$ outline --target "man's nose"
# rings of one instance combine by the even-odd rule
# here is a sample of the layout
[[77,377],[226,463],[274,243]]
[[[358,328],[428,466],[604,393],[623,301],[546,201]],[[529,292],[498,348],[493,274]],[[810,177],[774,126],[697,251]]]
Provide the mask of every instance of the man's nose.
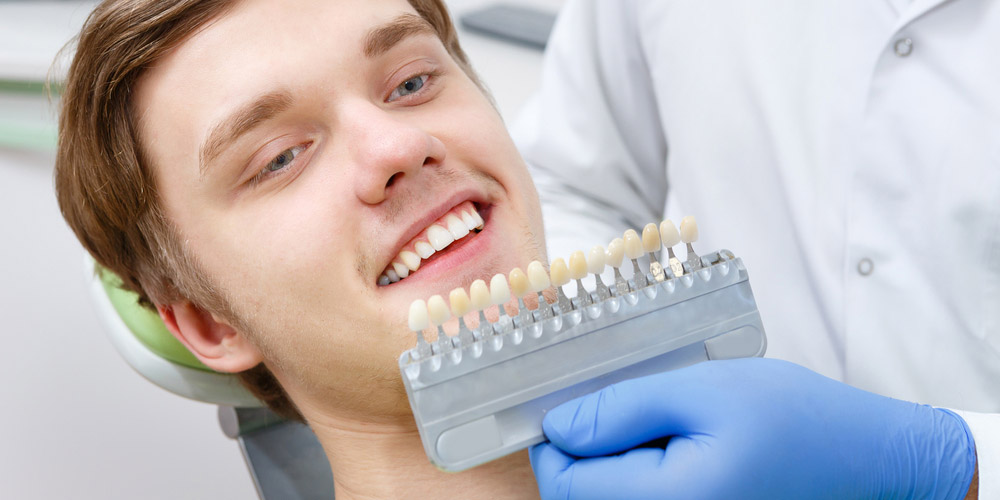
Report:
[[[392,189],[401,183],[412,181],[422,168],[439,166],[445,157],[445,146],[439,139],[418,124],[416,116],[406,116],[397,111],[384,109],[376,105],[365,104],[351,107],[348,118],[352,124],[348,129],[352,131],[347,139],[356,167],[355,177],[355,193],[362,202],[373,205],[380,203],[390,196]],[[419,118],[426,119],[426,115]]]

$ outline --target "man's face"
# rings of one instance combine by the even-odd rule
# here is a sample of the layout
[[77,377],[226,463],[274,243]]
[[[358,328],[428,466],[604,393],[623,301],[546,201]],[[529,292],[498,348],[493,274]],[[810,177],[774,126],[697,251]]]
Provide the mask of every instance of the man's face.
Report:
[[[429,26],[422,28],[406,0],[246,0],[193,36],[147,72],[136,93],[136,109],[144,147],[151,161],[164,208],[189,249],[244,323],[254,331],[251,337],[284,384],[319,401],[335,399],[338,406],[379,404],[379,387],[399,388],[396,358],[416,341],[405,325],[409,302],[455,288],[543,257],[540,212],[533,184],[496,111],[472,80],[454,62]],[[440,246],[447,241],[428,241],[428,227],[475,209],[486,225],[420,261],[419,269],[398,282],[383,286],[387,271],[424,250],[421,241]]]

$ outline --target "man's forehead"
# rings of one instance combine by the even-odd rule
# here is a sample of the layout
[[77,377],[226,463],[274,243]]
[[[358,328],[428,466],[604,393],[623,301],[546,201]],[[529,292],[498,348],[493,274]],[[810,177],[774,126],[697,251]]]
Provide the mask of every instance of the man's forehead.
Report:
[[[406,0],[245,0],[212,21],[165,56],[146,72],[135,91],[141,129],[171,145],[163,162],[186,164],[199,155],[200,142],[207,131],[250,97],[273,91],[287,89],[288,82],[309,81],[308,72],[341,64],[354,64],[380,51],[380,44],[373,40],[372,34],[403,16],[413,17],[417,14]],[[179,123],[186,125],[176,137],[161,137],[162,127]],[[328,79],[321,84],[334,85],[335,81]]]

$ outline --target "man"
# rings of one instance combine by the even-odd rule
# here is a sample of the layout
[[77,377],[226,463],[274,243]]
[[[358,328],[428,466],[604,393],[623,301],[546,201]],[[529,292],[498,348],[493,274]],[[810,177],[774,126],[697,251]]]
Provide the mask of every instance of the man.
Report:
[[[242,373],[273,408],[308,421],[328,453],[339,498],[530,498],[538,494],[523,453],[451,476],[433,469],[424,457],[398,377],[396,356],[414,342],[403,321],[408,303],[544,257],[539,207],[528,175],[497,114],[470,74],[440,2],[358,0],[277,2],[248,0],[239,2],[188,1],[102,4],[85,27],[64,96],[57,179],[61,205],[72,227],[94,256],[157,307],[169,329],[206,365],[220,371]],[[767,377],[747,378],[745,388],[795,417],[784,428],[801,437],[833,405],[843,407],[828,434],[852,444],[875,436],[866,419],[843,419],[843,414],[865,403],[877,418],[906,430],[921,430],[928,417],[950,434],[915,432],[911,441],[916,448],[934,450],[915,463],[946,485],[966,488],[975,462],[958,471],[944,458],[973,459],[956,436],[967,431],[961,420],[942,410],[912,410],[800,370],[802,382],[774,388]],[[681,389],[716,388],[720,370],[738,374],[760,363],[707,363],[679,374],[697,377]],[[484,219],[482,231],[447,233],[447,217],[473,211]],[[538,467],[543,484],[567,471]],[[814,451],[829,457],[844,453],[822,442]],[[909,491],[891,486],[872,490],[886,495]],[[636,409],[623,416],[643,420],[650,415]],[[868,485],[853,476],[839,482]],[[767,491],[754,484],[747,493]],[[543,445],[534,455],[554,451]]]
[[[461,474],[447,474],[433,468],[424,454],[399,377],[396,359],[416,341],[405,322],[409,303],[544,258],[539,206],[532,182],[498,114],[470,71],[442,2],[436,0],[162,1],[108,1],[97,7],[84,28],[64,92],[56,182],[63,213],[90,253],[157,308],[171,332],[206,365],[221,372],[244,373],[256,392],[281,413],[306,420],[328,453],[338,498],[533,498],[538,493],[524,452]],[[448,216],[475,211],[484,221],[481,231],[428,236],[429,227],[447,228]],[[384,279],[400,262],[408,267],[405,278],[389,284]],[[433,256],[418,248],[433,243]]]
[[[698,215],[704,248],[731,248],[747,262],[769,342],[767,355],[792,361],[854,386],[900,399],[977,412],[1000,413],[1000,79],[994,51],[1000,44],[1000,3],[988,0],[916,1],[624,1],[568,1],[549,43],[542,91],[522,120],[517,144],[536,171],[550,251],[556,254],[619,235],[621,227],[636,227],[663,216]],[[595,499],[609,494],[599,486],[614,478],[615,494],[627,497],[843,498],[889,495],[952,499],[965,494],[973,474],[964,429],[927,407],[903,406],[838,389],[806,372],[769,362],[705,365],[622,386],[549,414],[545,431],[556,446],[536,449],[534,464],[543,493]],[[981,498],[1000,497],[1000,416],[963,412],[975,440]],[[629,447],[666,436],[673,437],[660,453]],[[932,471],[919,466],[949,454],[954,460]],[[897,436],[935,436],[922,448]],[[907,481],[903,464],[912,464],[912,488],[892,488]],[[917,486],[918,479],[939,482],[937,491]],[[900,411],[923,417],[898,419]]]

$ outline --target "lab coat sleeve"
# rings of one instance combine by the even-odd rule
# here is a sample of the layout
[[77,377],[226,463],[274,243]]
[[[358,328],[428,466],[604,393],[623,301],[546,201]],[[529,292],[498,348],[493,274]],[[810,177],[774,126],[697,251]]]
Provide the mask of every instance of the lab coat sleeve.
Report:
[[639,5],[633,1],[570,0],[562,9],[547,48],[540,91],[529,102],[511,131],[532,172],[541,200],[550,257],[567,256],[574,250],[585,250],[596,244],[605,244],[629,227],[640,229],[648,222],[657,222],[662,218],[667,190],[665,169],[666,145],[639,31]]
[[963,418],[969,427],[976,445],[977,463],[979,478],[978,490],[980,499],[1000,499],[1000,414],[987,414],[955,410],[951,410]]

